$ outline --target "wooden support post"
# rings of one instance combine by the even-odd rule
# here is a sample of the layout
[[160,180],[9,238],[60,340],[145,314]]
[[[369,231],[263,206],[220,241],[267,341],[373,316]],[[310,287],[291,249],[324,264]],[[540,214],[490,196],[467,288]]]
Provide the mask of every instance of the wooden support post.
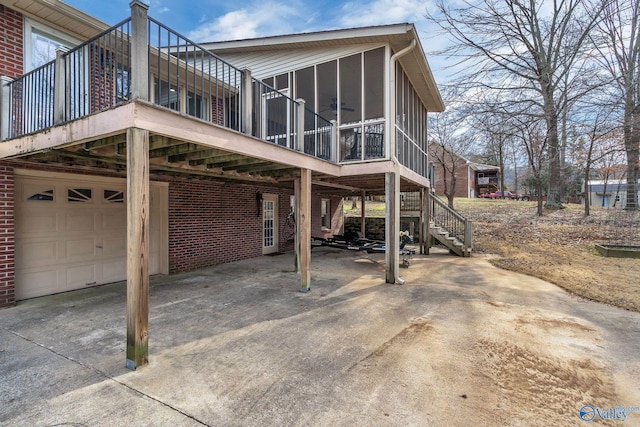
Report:
[[10,128],[11,130],[11,89],[10,84],[13,80],[6,76],[0,76],[0,141],[11,137]]
[[331,120],[331,137],[330,160],[333,162],[337,162],[340,155],[338,147],[339,143],[339,132],[338,125],[336,120]]
[[365,201],[366,197],[366,191],[363,190],[361,193],[361,233],[363,238],[366,238],[366,213],[365,209],[366,203]]
[[242,132],[248,135],[252,135],[253,133],[252,113],[253,107],[253,92],[252,73],[249,68],[242,68],[242,75],[242,114],[241,118],[242,122]]
[[139,0],[134,0],[130,2],[131,16],[131,99],[149,100],[149,86],[150,82],[148,40],[148,6]]
[[133,370],[148,363],[148,301],[149,279],[148,269],[149,251],[149,160],[148,156],[149,136],[148,131],[130,127],[127,131],[127,242],[128,249],[127,268],[127,334],[126,367]]
[[301,240],[300,213],[301,187],[301,181],[299,177],[294,180],[294,196],[295,202],[294,211],[295,233],[294,248],[295,252],[294,261],[294,269],[295,273],[300,272],[300,253],[301,249],[300,244]]
[[68,50],[64,47],[60,46],[55,49],[56,55],[54,67],[55,67],[54,90],[54,115],[53,119],[55,124],[60,124],[64,122],[66,114],[65,97],[66,87],[65,82],[66,78],[65,69],[65,60],[64,55]]
[[432,204],[431,197],[431,192],[430,188],[424,189],[424,197],[422,201],[422,208],[424,212],[425,222],[425,239],[422,244],[423,248],[423,252],[426,256],[430,254],[431,240],[431,226],[430,228],[431,220],[431,208]]
[[425,246],[424,244],[425,232],[425,212],[424,205],[425,193],[425,189],[421,187],[419,194],[420,199],[419,222],[419,234],[420,248],[419,250],[420,254],[425,254],[424,250]]
[[386,205],[385,226],[385,242],[386,282],[392,284],[396,282],[397,272],[399,265],[399,207],[400,203],[399,180],[399,176],[397,172],[387,172],[385,175],[385,201]]
[[[305,119],[305,115],[306,103],[304,99],[300,98],[296,99],[297,104],[297,116],[296,127],[295,131],[296,137],[295,137],[293,149],[304,152],[305,150],[304,141]],[[314,149],[313,153],[307,153],[310,154],[316,155],[316,150],[314,145]]]
[[311,194],[312,186],[311,182],[312,174],[310,169],[301,169],[300,192],[300,256],[301,292],[308,292],[310,289],[310,283],[311,277],[310,273],[311,251]]

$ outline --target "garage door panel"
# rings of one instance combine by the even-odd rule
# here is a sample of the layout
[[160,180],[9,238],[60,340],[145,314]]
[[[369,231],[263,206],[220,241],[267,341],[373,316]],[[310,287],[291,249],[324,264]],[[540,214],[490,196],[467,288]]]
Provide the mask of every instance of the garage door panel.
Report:
[[126,278],[126,258],[122,258],[110,261],[102,262],[102,281],[105,283],[123,280]]
[[98,283],[96,275],[96,268],[95,264],[86,264],[84,265],[71,266],[66,268],[66,288],[70,290],[89,285],[94,285]]
[[116,236],[102,239],[102,255],[106,257],[111,257],[126,254],[127,249],[126,240],[126,234],[121,236]]
[[22,283],[37,284],[37,286],[16,286],[16,299],[23,299],[64,291],[64,289],[60,289],[58,285],[58,270],[57,266],[52,268],[39,270],[35,269],[32,269],[28,272],[17,270],[16,273],[16,283]]
[[103,230],[121,230],[125,232],[127,227],[126,212],[109,212],[101,214],[102,218],[101,225]]
[[[16,174],[15,210],[16,214],[16,293],[18,300],[81,288],[91,285],[126,280],[127,234],[127,216],[125,192],[126,181],[94,176],[39,173],[35,176],[27,176],[23,171]],[[166,222],[159,219],[168,209],[166,195],[159,197],[167,188],[152,184],[150,188],[149,274],[160,273],[167,246],[165,234],[160,228],[167,226]]]
[[55,212],[50,213],[34,214],[27,212],[19,212],[16,214],[21,216],[23,220],[16,223],[16,232],[26,235],[32,235],[55,234],[58,232],[58,227],[57,216]]
[[16,256],[16,269],[26,268],[25,262],[28,258],[28,265],[31,267],[38,267],[58,264],[58,248],[59,248],[57,240],[52,240],[48,241],[24,242],[19,246],[17,247]]
[[65,248],[66,250],[65,257],[67,261],[77,261],[90,260],[96,257],[96,243],[93,237],[89,237],[87,238],[82,238],[70,239],[65,242]]
[[65,228],[67,232],[75,233],[76,232],[91,232],[95,231],[95,216],[93,212],[70,212],[66,214],[66,226]]

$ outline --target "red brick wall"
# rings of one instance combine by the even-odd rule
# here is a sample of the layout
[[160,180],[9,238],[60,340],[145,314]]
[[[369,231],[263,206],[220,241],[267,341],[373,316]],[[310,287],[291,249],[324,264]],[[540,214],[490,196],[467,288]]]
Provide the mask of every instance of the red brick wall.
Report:
[[[468,166],[464,165],[456,168],[456,180],[455,197],[467,198],[469,195],[468,191],[469,185]],[[436,195],[444,197],[444,182],[443,175],[445,172],[441,164],[437,164],[435,167],[435,177],[436,177],[434,190]],[[447,186],[451,188],[451,174],[448,173],[447,180]]]
[[14,175],[12,166],[0,165],[0,308],[15,306],[15,252],[14,237],[15,233],[14,222]]
[[259,192],[266,194],[278,194],[279,218],[279,251],[293,250],[294,224],[286,219],[289,211],[291,190],[286,190],[263,186],[236,184],[194,179],[171,181],[169,189],[169,260],[171,273],[180,272],[262,255],[262,218],[255,195]]
[[[279,251],[293,251],[295,225],[289,217],[291,189],[286,189],[248,184],[229,183],[206,180],[174,178],[169,180],[169,252],[170,274],[262,255],[262,217],[257,208],[256,193],[277,194],[279,209]],[[87,173],[94,175],[115,176],[120,174],[107,171],[83,171],[69,167],[56,167],[45,165],[32,165],[17,161],[0,163],[0,308],[15,305],[14,247],[14,167],[62,172]],[[342,200],[338,197],[331,197],[332,231],[321,230],[321,196],[313,196],[312,201],[312,235],[320,237],[339,233],[342,226]]]
[[[333,235],[341,233],[343,222],[343,202],[341,197],[322,197],[317,195],[312,197],[312,236],[315,237],[327,238]],[[331,220],[331,228],[327,230],[322,228],[321,207],[321,203],[323,199],[329,199],[329,204]]]
[[4,75],[13,78],[23,74],[23,18],[21,14],[2,5],[0,7],[0,75]]

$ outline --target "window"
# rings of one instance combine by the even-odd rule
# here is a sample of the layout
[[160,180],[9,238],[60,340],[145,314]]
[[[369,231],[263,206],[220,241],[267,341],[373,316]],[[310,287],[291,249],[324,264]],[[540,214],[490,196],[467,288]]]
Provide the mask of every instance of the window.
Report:
[[123,191],[113,190],[104,190],[103,193],[104,200],[111,203],[124,203],[124,193]]
[[318,109],[319,115],[328,120],[337,120],[337,60],[317,65],[317,73]]
[[25,73],[49,62],[55,59],[56,55],[55,48],[62,47],[70,49],[75,46],[80,44],[82,41],[76,40],[61,32],[30,19],[25,18],[24,57],[24,65]]
[[371,120],[378,119],[384,117],[384,83],[383,79],[384,73],[384,48],[377,49],[365,52],[364,57],[365,64],[364,73],[364,81],[365,99],[364,103],[365,109],[365,113],[364,120]]
[[295,72],[295,81],[296,93],[295,97],[304,99],[306,103],[305,107],[312,111],[315,111],[315,92],[314,71],[314,67],[308,67]]
[[92,189],[68,189],[68,202],[87,202],[91,201],[92,195]]
[[38,192],[30,196],[27,200],[36,201],[53,201],[54,199],[54,190],[52,189],[50,190],[46,190]]
[[336,105],[336,109],[339,109],[340,123],[345,124],[362,121],[362,58],[361,53],[340,59],[340,106]]
[[321,224],[322,228],[331,228],[330,205],[330,200],[328,199],[322,199],[321,204]]

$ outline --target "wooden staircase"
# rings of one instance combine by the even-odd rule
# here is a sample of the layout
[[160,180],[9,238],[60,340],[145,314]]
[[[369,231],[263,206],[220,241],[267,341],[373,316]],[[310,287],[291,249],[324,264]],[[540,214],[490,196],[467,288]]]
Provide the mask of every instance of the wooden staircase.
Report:
[[472,250],[472,221],[467,219],[458,212],[451,208],[442,200],[435,195],[431,194],[428,243],[430,248],[433,239],[437,241],[449,249],[450,252],[463,257],[469,257]]

